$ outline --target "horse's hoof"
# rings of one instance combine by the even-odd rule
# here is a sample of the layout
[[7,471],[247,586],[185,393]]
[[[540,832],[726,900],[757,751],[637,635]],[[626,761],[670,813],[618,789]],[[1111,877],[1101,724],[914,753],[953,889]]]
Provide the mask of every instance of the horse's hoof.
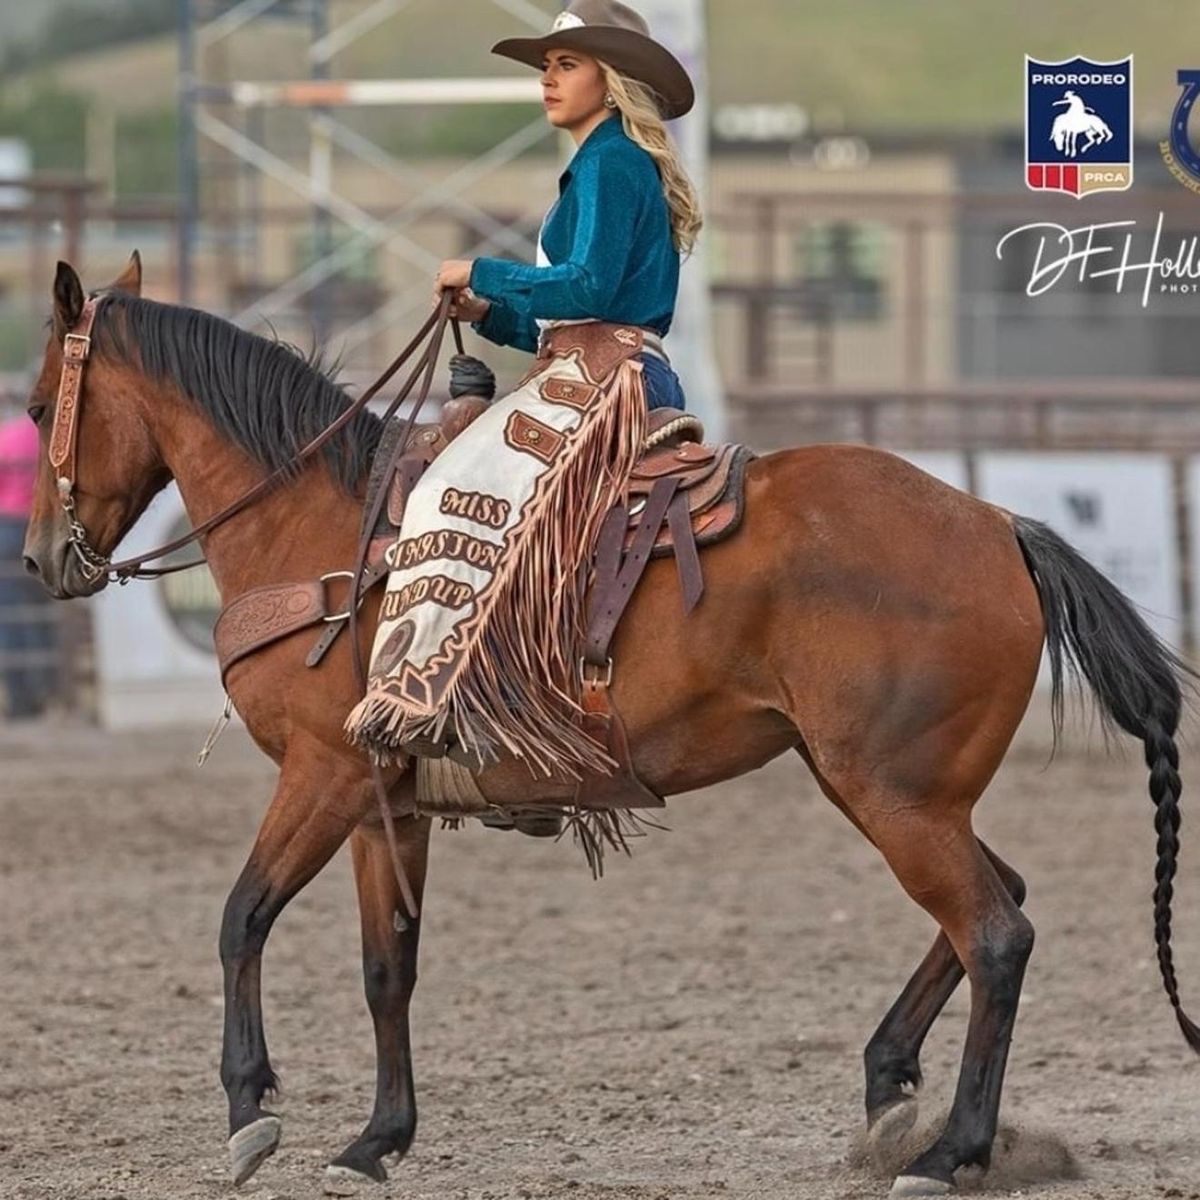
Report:
[[276,1151],[281,1137],[282,1122],[277,1116],[269,1115],[258,1119],[234,1133],[229,1140],[230,1167],[233,1184],[238,1186],[250,1178],[266,1158]]
[[326,1195],[341,1197],[354,1197],[369,1188],[375,1188],[386,1181],[387,1174],[381,1163],[375,1163],[379,1173],[376,1178],[347,1166],[334,1164],[326,1167],[323,1189]]
[[947,1195],[953,1191],[952,1185],[941,1180],[926,1177],[903,1175],[896,1178],[889,1193],[890,1197],[923,1197]]
[[872,1118],[868,1126],[866,1135],[868,1148],[873,1154],[895,1146],[901,1142],[915,1125],[919,1110],[919,1104],[915,1097],[909,1097],[896,1102],[879,1112]]

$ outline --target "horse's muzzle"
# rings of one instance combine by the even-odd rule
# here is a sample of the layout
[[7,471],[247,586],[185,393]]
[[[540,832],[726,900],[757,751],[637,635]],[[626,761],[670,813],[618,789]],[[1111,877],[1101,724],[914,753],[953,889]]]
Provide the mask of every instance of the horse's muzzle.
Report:
[[105,574],[91,580],[85,575],[67,536],[59,531],[38,535],[30,528],[23,551],[22,563],[26,572],[38,580],[53,598],[62,600],[89,596],[101,591],[108,581]]

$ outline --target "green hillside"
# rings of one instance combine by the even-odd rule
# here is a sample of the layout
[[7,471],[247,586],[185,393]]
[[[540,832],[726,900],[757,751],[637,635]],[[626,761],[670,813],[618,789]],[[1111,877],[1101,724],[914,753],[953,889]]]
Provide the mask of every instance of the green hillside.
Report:
[[1165,129],[1177,94],[1175,70],[1200,63],[1200,6],[1171,0],[1104,0],[1008,0],[994,5],[976,0],[839,0],[831,4],[804,0],[710,0],[710,38],[714,97],[718,101],[795,99],[815,112],[840,113],[849,127],[861,129],[984,130],[1019,127],[1023,120],[1022,65],[1026,53],[1048,60],[1084,55],[1105,60],[1135,54],[1136,121],[1140,129],[1153,133]]
[[[1200,6],[1164,0],[1006,0],[1002,5],[964,0],[710,0],[710,94],[714,103],[795,101],[809,109],[820,126],[866,131],[984,131],[1018,127],[1022,118],[1021,80],[1023,54],[1059,59],[1081,53],[1106,59],[1134,52],[1138,127],[1150,135],[1164,129],[1176,96],[1175,69],[1200,63]],[[523,69],[490,56],[486,50],[496,38],[526,31],[516,19],[488,0],[417,0],[346,51],[335,63],[335,74],[369,77],[518,74]],[[35,73],[124,108],[161,108],[174,102],[175,40],[169,37],[68,58]],[[283,37],[279,22],[258,22],[256,28],[225,42],[231,78],[296,77],[305,73],[302,36]],[[5,82],[5,92],[28,90],[29,76]],[[333,11],[348,14],[355,6],[344,0]],[[137,87],[114,86],[114,81],[137,79]]]

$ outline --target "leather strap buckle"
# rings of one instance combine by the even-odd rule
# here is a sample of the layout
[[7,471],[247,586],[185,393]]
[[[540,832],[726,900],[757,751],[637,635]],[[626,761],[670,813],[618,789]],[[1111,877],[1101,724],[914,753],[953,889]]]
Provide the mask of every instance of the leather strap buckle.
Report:
[[[353,580],[355,572],[344,570],[327,572],[320,576],[319,582],[325,584],[332,579],[341,578]],[[344,611],[323,616],[322,621],[326,623],[333,623],[348,620],[350,616],[350,609]],[[364,597],[360,597],[356,607],[360,607]]]
[[[611,685],[613,677],[613,660],[611,656],[607,656],[605,665],[589,663],[583,655],[579,660],[579,675],[581,683],[586,684],[590,683],[594,685],[601,682],[601,672],[604,672],[603,684],[607,687]],[[590,666],[596,673],[589,678],[587,671]]]
[[[90,354],[91,339],[90,335],[70,332],[64,336],[64,358],[72,362],[83,362],[87,360]],[[77,350],[72,348],[78,346]]]

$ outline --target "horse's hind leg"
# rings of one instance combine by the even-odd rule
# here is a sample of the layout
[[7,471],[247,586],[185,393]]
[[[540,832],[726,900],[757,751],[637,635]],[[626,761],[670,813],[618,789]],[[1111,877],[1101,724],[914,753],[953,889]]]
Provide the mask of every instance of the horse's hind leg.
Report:
[[896,1182],[896,1195],[934,1195],[951,1190],[954,1171],[969,1164],[988,1165],[996,1129],[1001,1089],[1025,966],[1034,932],[1014,900],[1015,880],[1003,877],[971,830],[971,809],[996,770],[1022,714],[1037,664],[1030,652],[1027,679],[1014,676],[1009,687],[998,686],[984,699],[961,694],[948,686],[918,708],[889,702],[885,693],[859,726],[836,727],[805,738],[817,778],[826,792],[877,847],[906,891],[937,921],[947,942],[934,948],[898,1010],[910,1020],[909,1045],[917,1042],[947,995],[956,970],[947,951],[963,966],[971,987],[971,1012],[956,1093],[945,1129],[930,1149],[907,1167]]
[[1033,942],[1033,930],[971,831],[967,813],[932,805],[917,808],[875,809],[870,834],[906,891],[938,921],[971,984],[971,1010],[958,1084],[947,1124],[939,1139],[901,1174],[892,1190],[895,1195],[935,1195],[951,1190],[954,1170],[967,1165],[987,1166],[996,1129],[1002,1083],[1025,967]]
[[260,1108],[264,1094],[276,1088],[276,1077],[270,1065],[262,1022],[261,999],[261,955],[274,922],[291,898],[317,874],[358,823],[372,795],[361,765],[332,763],[329,751],[315,744],[288,748],[275,792],[247,862],[226,901],[220,933],[220,953],[224,974],[225,1007],[221,1078],[229,1102],[230,1164],[234,1184],[242,1184],[279,1145],[280,1119]]
[[[364,985],[375,1033],[377,1064],[376,1096],[373,1112],[365,1129],[327,1169],[326,1191],[350,1191],[365,1178],[382,1183],[388,1176],[381,1160],[389,1153],[404,1154],[412,1142],[417,1122],[409,1033],[409,1003],[416,980],[419,920],[406,916],[382,824],[373,814],[350,837],[361,918]],[[420,912],[426,869],[430,824],[429,818],[403,818],[396,825],[399,853]]]
[[[917,1115],[916,1092],[923,1080],[918,1055],[931,1026],[963,977],[963,967],[945,934],[940,932],[931,948],[867,1044],[864,1054],[866,1082],[865,1097],[869,1135],[874,1144],[899,1138],[910,1129]],[[979,847],[988,858],[1018,908],[1026,898],[1024,880],[980,840]]]
[[[919,1059],[920,1050],[931,1026],[964,976],[963,966],[945,933],[940,931],[935,942],[869,1041],[864,1052],[866,1083],[865,1097],[869,1138],[873,1145],[900,1138],[910,1129],[917,1116],[916,1092],[922,1081]],[[869,824],[880,823],[877,814],[884,806],[871,802],[867,786],[848,782],[840,791],[821,769],[806,745],[798,750],[822,790],[867,839],[880,848]],[[1025,885],[1021,876],[979,839],[974,839],[980,852],[985,856],[1018,909],[1025,899]],[[979,763],[973,782],[965,778],[957,782],[965,794],[981,793],[992,768],[987,763]],[[858,797],[858,804],[849,803],[849,797]]]

